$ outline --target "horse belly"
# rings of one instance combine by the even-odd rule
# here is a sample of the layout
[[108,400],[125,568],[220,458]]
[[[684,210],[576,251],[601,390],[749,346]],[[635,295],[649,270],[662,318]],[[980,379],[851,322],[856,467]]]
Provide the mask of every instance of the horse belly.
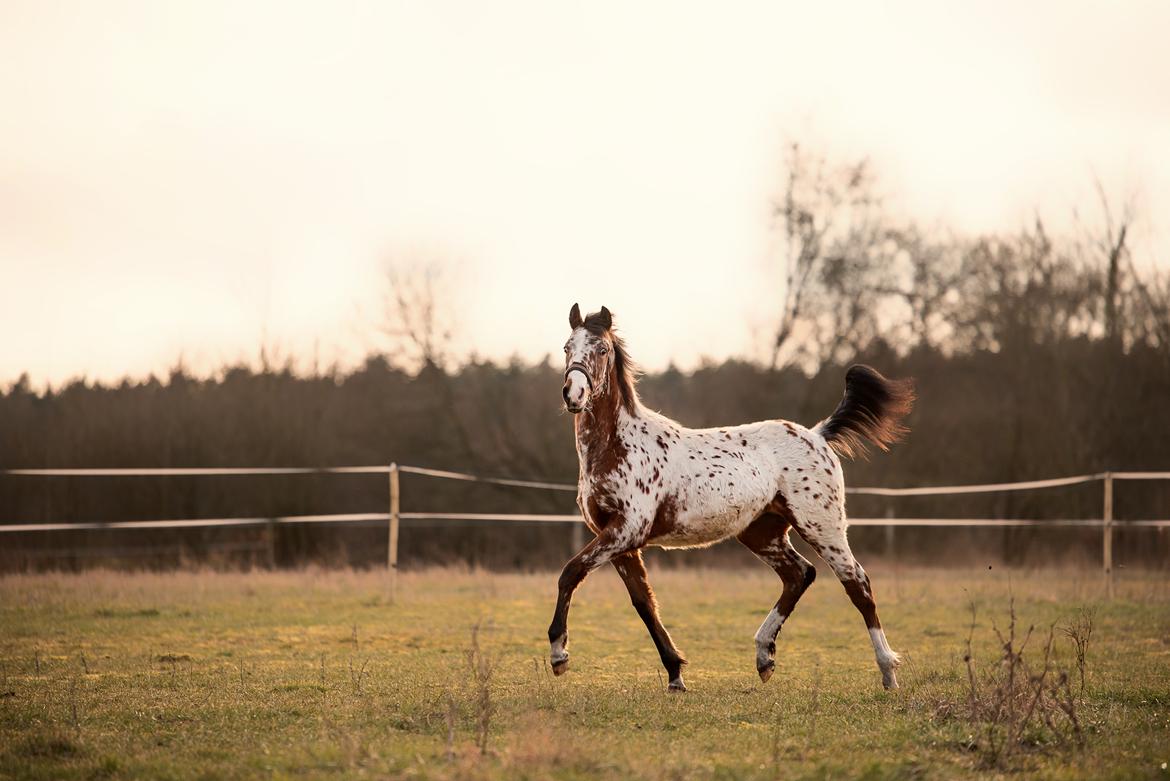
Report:
[[709,546],[743,531],[762,511],[763,503],[757,500],[740,505],[725,504],[708,508],[691,506],[680,509],[671,528],[649,540],[648,544],[664,548],[689,548]]
[[777,488],[774,467],[757,453],[727,440],[694,449],[685,462],[681,458],[666,484],[676,509],[668,527],[657,530],[647,544],[668,548],[700,547],[710,545],[740,533],[757,518],[774,498]]

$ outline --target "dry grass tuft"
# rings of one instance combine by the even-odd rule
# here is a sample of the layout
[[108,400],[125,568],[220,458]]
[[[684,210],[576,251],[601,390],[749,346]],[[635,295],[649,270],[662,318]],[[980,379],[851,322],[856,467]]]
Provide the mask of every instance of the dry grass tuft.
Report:
[[1009,620],[1006,632],[994,625],[1002,655],[989,665],[978,668],[972,647],[977,615],[975,604],[971,602],[971,620],[964,659],[968,683],[966,718],[981,735],[969,747],[979,753],[986,767],[1008,768],[1015,752],[1028,748],[1039,748],[1051,745],[1083,748],[1084,737],[1067,671],[1056,667],[1053,658],[1055,626],[1050,626],[1035,662],[1025,655],[1035,629],[1034,624],[1020,633],[1014,595],[1009,600]]
[[1073,622],[1063,627],[1062,632],[1072,641],[1079,677],[1079,693],[1083,696],[1086,686],[1086,670],[1088,649],[1093,632],[1096,609],[1092,607],[1082,606]]
[[476,739],[476,744],[481,754],[486,754],[492,718],[495,712],[495,706],[492,699],[492,678],[495,666],[494,660],[484,652],[479,643],[480,624],[476,623],[472,628],[469,647],[467,651],[467,659],[473,686],[472,697]]

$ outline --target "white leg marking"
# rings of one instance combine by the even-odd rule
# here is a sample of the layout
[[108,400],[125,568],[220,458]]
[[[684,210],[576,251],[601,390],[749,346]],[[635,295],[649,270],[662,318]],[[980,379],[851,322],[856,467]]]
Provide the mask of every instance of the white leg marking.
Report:
[[883,686],[888,689],[898,688],[895,670],[901,663],[901,656],[891,649],[882,628],[878,627],[869,630],[877,661],[883,676]]
[[757,657],[757,670],[762,680],[766,681],[771,677],[774,667],[775,640],[779,633],[786,617],[779,614],[774,606],[757,631],[755,638]]
[[551,651],[550,658],[554,674],[560,675],[566,670],[569,657],[566,647],[567,636],[563,635],[551,643]]
[[757,631],[755,637],[755,641],[758,647],[765,647],[774,642],[786,617],[780,615],[774,606]]

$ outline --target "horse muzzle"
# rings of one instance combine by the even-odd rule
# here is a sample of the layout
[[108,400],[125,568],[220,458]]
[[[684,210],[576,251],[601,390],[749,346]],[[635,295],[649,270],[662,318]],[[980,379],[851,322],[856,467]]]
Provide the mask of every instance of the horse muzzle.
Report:
[[562,394],[566,409],[573,414],[581,412],[587,405],[593,391],[592,381],[585,367],[575,363],[567,369],[564,378],[564,384]]

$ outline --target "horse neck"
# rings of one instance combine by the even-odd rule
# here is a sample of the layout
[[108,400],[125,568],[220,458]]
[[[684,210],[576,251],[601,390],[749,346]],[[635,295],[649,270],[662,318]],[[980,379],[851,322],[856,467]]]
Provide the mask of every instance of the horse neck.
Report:
[[604,452],[613,448],[618,442],[623,420],[638,416],[638,406],[636,400],[633,406],[635,411],[632,416],[625,406],[617,383],[616,372],[611,368],[609,377],[603,392],[594,397],[589,410],[577,415],[574,422],[578,449],[583,458],[582,465],[587,468],[589,464],[594,463]]

